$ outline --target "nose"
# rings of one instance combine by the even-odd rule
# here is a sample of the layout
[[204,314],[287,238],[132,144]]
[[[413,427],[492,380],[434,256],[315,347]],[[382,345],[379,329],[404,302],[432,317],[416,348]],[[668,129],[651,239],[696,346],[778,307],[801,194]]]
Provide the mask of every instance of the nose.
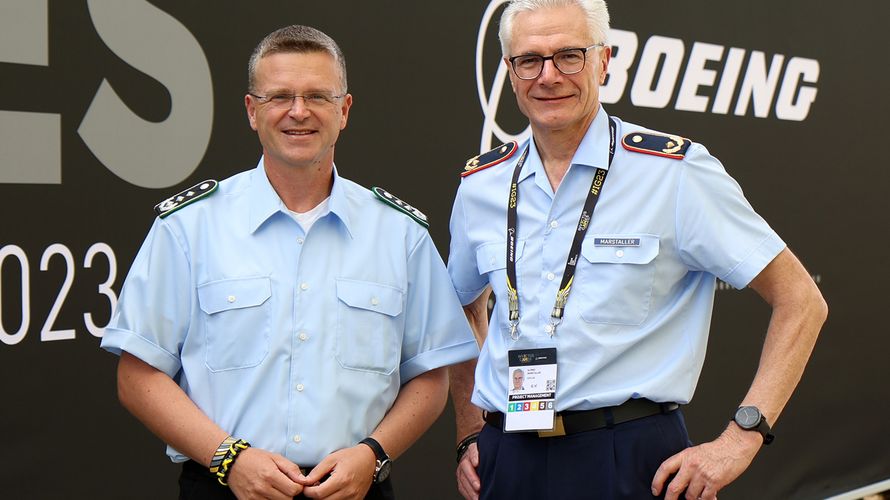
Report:
[[541,73],[538,77],[538,81],[542,83],[549,83],[559,79],[562,77],[562,73],[557,69],[553,60],[554,59],[548,59],[543,62]]
[[289,115],[296,119],[304,119],[308,117],[310,113],[305,100],[303,96],[295,96],[291,106],[288,112]]

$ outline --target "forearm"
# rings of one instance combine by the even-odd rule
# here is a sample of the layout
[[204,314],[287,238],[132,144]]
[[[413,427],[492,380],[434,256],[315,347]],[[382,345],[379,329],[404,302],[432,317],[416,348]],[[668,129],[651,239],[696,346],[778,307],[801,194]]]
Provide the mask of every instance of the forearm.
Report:
[[448,380],[447,375],[447,368],[443,367],[429,371],[417,376],[402,387],[392,407],[380,423],[371,436],[378,441],[393,460],[403,453],[430,427],[443,411],[447,397]]
[[[467,436],[480,430],[484,424],[480,409],[471,403],[475,380],[476,360],[470,360],[453,366],[449,368],[450,391],[456,418],[456,442],[458,443]],[[464,307],[464,311],[478,344],[482,347],[487,336],[488,324],[488,303],[492,288],[488,287],[476,300]]]
[[472,433],[480,431],[484,423],[481,410],[470,402],[473,390],[476,360],[470,360],[459,364],[451,366],[449,370],[450,392],[455,413],[456,433],[456,444]]
[[118,392],[121,403],[152,432],[166,443],[204,466],[208,466],[215,450],[228,434],[205,415],[170,377],[128,353],[124,352],[121,356],[118,368]]
[[750,388],[743,401],[743,405],[754,405],[758,407],[772,426],[777,420],[801,378],[822,326],[827,316],[827,306],[818,288],[795,257],[786,249],[770,266],[777,265],[777,271],[763,278],[759,277],[751,285],[773,306],[773,310],[757,372]]

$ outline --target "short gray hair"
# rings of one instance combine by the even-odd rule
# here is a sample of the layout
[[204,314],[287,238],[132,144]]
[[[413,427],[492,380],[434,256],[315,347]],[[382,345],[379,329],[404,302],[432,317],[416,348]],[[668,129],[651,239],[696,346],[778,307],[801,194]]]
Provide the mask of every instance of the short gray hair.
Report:
[[506,57],[510,56],[510,45],[512,41],[513,22],[517,14],[521,12],[534,11],[539,9],[577,5],[585,12],[590,35],[594,43],[606,43],[610,20],[608,10],[604,0],[512,0],[504,11],[501,17],[499,31],[502,53]]
[[278,53],[304,53],[323,52],[332,56],[339,66],[341,78],[341,91],[345,93],[347,89],[347,78],[345,58],[340,48],[334,40],[323,32],[311,27],[300,25],[292,25],[277,30],[269,34],[257,45],[250,58],[248,68],[248,91],[255,91],[256,75],[256,68],[259,60],[266,56]]

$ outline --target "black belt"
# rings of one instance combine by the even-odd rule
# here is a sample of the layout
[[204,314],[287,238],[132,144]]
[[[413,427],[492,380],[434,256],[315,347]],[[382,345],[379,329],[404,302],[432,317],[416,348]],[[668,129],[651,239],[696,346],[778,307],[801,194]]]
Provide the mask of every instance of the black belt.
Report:
[[[647,399],[631,399],[620,405],[590,410],[558,412],[555,417],[553,430],[537,431],[539,437],[550,437],[561,436],[604,428],[634,420],[658,414],[666,414],[679,408],[679,404],[671,402],[667,403],[657,403]],[[503,431],[504,414],[500,412],[483,412],[484,420],[491,425]]]
[[[184,469],[194,474],[205,475],[212,478],[216,481],[216,474],[210,472],[207,468],[192,460],[188,460],[182,464]],[[310,471],[315,467],[300,467],[300,471],[304,476],[308,475]]]

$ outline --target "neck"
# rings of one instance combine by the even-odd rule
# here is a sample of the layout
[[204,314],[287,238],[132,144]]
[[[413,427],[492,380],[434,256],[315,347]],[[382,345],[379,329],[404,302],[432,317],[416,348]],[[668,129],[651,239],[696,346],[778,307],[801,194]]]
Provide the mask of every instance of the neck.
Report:
[[595,112],[577,126],[558,130],[548,129],[540,130],[532,123],[533,138],[552,189],[556,191],[569,168],[573,157],[596,115]]
[[304,213],[314,208],[331,194],[333,181],[333,163],[325,166],[317,165],[302,167],[292,167],[276,168],[266,163],[265,170],[271,185],[288,209],[298,213]]

